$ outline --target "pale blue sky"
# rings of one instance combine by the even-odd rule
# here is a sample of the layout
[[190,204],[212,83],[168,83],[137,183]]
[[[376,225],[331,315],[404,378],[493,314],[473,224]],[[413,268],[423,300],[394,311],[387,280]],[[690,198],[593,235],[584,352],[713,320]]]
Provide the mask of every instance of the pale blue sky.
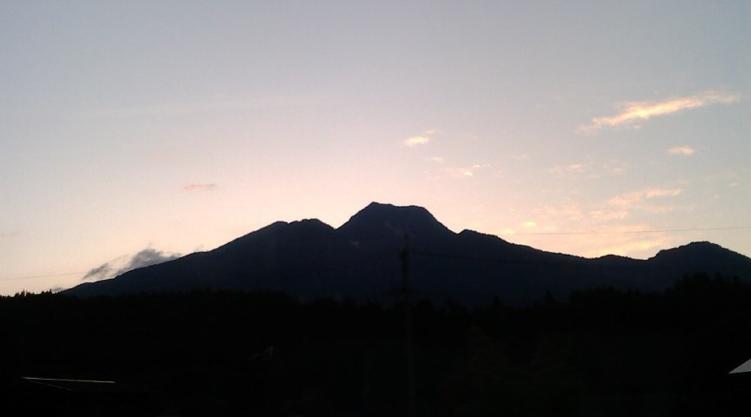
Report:
[[[750,230],[633,233],[646,230],[751,226],[751,3],[746,1],[562,2],[220,2],[75,2],[4,1],[0,11],[0,293],[75,285],[90,268],[148,247],[172,253],[208,249],[278,219],[317,217],[337,227],[371,200],[425,206],[454,231],[470,228],[549,250],[592,256],[613,252],[642,258],[654,255],[658,250],[695,240],[710,240],[751,256]],[[548,233],[599,232],[589,235]]]

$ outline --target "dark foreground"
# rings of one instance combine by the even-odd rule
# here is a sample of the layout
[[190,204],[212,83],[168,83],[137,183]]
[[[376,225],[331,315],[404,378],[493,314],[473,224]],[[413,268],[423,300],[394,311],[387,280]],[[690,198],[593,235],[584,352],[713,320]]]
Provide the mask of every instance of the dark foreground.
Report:
[[[385,306],[326,301],[302,303],[278,293],[195,292],[186,294],[80,299],[47,294],[0,298],[1,415],[66,415],[137,416],[141,415],[366,416],[407,416],[408,396],[404,306],[397,304]],[[751,287],[731,280],[695,276],[662,294],[644,294],[607,290],[594,290],[575,294],[569,302],[559,302],[549,297],[533,306],[518,309],[496,304],[469,310],[453,304],[414,303],[415,401],[417,416],[681,416],[746,415],[751,375],[727,375],[730,370],[751,357]],[[117,384],[41,383],[24,380],[24,376],[111,380]]]

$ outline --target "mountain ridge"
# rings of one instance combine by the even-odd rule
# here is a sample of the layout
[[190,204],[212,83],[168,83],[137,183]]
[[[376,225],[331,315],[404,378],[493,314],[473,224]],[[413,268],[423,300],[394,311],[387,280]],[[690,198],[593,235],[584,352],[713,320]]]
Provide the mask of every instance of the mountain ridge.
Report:
[[337,229],[317,219],[306,219],[290,222],[277,221],[206,252],[199,252],[160,264],[133,270],[111,279],[81,284],[62,293],[77,296],[116,295],[144,292],[182,291],[203,288],[249,290],[277,290],[304,297],[344,297],[377,300],[401,286],[401,269],[399,254],[405,247],[410,249],[413,288],[422,296],[439,299],[451,298],[468,304],[485,303],[498,296],[512,305],[533,302],[546,294],[564,297],[579,289],[609,287],[654,291],[669,287],[686,274],[702,272],[731,275],[751,281],[751,258],[709,242],[695,242],[658,252],[655,256],[644,260],[612,255],[590,258],[551,252],[509,242],[497,236],[466,229],[456,233],[447,228],[426,209],[419,206],[401,206],[372,202]]

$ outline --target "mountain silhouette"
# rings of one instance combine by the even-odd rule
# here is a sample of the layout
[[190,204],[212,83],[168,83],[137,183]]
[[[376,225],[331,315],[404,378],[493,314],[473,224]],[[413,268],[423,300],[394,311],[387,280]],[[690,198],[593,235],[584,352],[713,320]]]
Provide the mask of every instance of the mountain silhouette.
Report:
[[455,234],[434,218],[432,214],[423,207],[415,206],[396,206],[388,204],[382,204],[373,202],[353,216],[337,230],[352,242],[360,242],[368,244],[386,244],[403,243],[406,238],[417,242],[438,241],[443,241],[451,238]]
[[416,206],[397,206],[373,202],[336,229],[316,219],[274,223],[207,252],[198,252],[167,262],[130,271],[111,279],[81,284],[64,292],[69,295],[88,296],[184,291],[196,289],[279,290],[301,297],[347,297],[377,301],[393,299],[402,285],[400,252],[408,247],[411,285],[418,296],[439,300],[449,299],[467,304],[486,303],[496,298],[508,304],[524,304],[537,301],[550,294],[556,297],[567,297],[574,290],[603,287],[652,291],[668,288],[687,274],[698,273],[721,274],[751,281],[751,258],[708,242],[697,242],[660,252],[650,259],[642,260],[612,255],[592,259],[540,250],[527,246],[510,243],[498,237],[469,230],[456,233],[444,226],[427,209]]

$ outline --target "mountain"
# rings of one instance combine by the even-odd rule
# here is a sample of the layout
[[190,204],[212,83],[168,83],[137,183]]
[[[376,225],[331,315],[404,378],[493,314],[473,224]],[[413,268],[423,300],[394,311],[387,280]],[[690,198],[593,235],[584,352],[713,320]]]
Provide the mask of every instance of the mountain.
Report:
[[548,294],[564,298],[574,290],[598,287],[611,287],[653,291],[669,287],[686,274],[702,272],[724,274],[751,281],[751,258],[707,242],[697,242],[660,252],[650,259],[640,260],[611,255],[592,259],[545,251],[508,242],[496,236],[465,230],[457,234],[444,226],[423,207],[371,203],[337,229],[315,219],[275,223],[236,239],[211,251],[194,253],[168,262],[133,270],[111,279],[79,285],[63,293],[78,296],[117,295],[147,292],[170,292],[204,288],[252,290],[279,290],[303,297],[349,297],[379,301],[393,299],[402,285],[400,252],[408,246],[411,288],[420,296],[440,300],[448,298],[469,304],[490,302],[495,296],[509,304],[523,304],[536,301]]
[[382,204],[373,202],[353,216],[338,229],[339,233],[351,242],[361,242],[367,244],[382,244],[391,245],[404,243],[405,238],[422,243],[430,241],[434,243],[450,239],[454,233],[434,218],[432,214],[423,207],[413,206],[405,206],[401,207],[388,204]]

